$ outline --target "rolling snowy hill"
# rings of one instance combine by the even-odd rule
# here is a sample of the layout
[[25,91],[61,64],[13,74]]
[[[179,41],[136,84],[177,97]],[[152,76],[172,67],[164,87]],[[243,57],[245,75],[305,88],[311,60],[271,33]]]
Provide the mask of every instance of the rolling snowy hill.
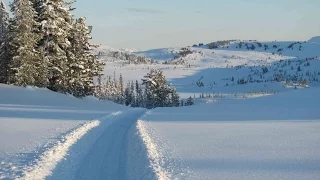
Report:
[[312,38],[307,42],[312,43],[320,43],[320,36],[317,36]]
[[[141,64],[137,65],[129,64],[123,64],[122,61],[116,60],[109,63],[105,67],[105,76],[113,76],[113,73],[122,74],[126,81],[132,81],[139,80],[152,68],[161,69],[171,84],[175,86],[182,97],[194,96],[198,97],[202,93],[240,93],[263,92],[270,91],[274,92],[287,91],[287,88],[297,87],[301,87],[301,82],[305,80],[304,86],[318,86],[320,77],[320,68],[319,64],[320,52],[320,45],[315,43],[289,41],[291,42],[260,42],[252,40],[248,41],[232,40],[234,41],[223,41],[218,43],[216,48],[210,49],[212,43],[196,47],[168,48],[157,49],[134,53],[140,56],[144,56],[159,62],[156,64]],[[196,85],[200,80],[203,85],[201,88]]]
[[138,52],[127,50],[119,50],[104,46],[99,47],[94,51],[105,64],[104,79],[122,74],[125,82],[139,80],[153,68],[162,70],[169,81],[168,84],[175,87],[183,100],[191,96],[195,98],[195,106],[172,108],[159,108],[148,111],[144,109],[127,107],[106,101],[100,101],[93,97],[78,99],[71,96],[52,92],[46,89],[28,87],[24,88],[0,84],[0,179],[90,179],[95,180],[108,178],[115,179],[286,179],[317,179],[320,175],[320,155],[318,151],[320,147],[319,81],[320,77],[320,46],[317,42],[317,37],[307,42],[293,42],[224,41],[191,47],[167,48]]

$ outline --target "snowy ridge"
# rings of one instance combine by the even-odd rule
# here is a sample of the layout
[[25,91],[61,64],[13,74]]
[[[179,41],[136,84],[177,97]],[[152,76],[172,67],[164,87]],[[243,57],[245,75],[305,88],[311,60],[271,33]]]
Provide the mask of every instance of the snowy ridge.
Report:
[[137,125],[133,125],[128,132],[128,136],[126,158],[126,174],[131,176],[129,176],[125,177],[129,180],[142,179],[156,180],[158,179],[156,174],[151,165],[150,166],[150,161],[148,155],[147,148],[141,137],[140,133],[138,129]]
[[307,42],[312,43],[320,43],[320,36],[316,36],[314,37],[313,37]]
[[155,173],[157,177],[157,179],[162,180],[170,179],[170,177],[171,177],[169,173],[165,171],[161,164],[162,159],[160,154],[157,149],[158,149],[155,143],[154,144],[149,134],[149,133],[145,127],[143,121],[139,120],[138,119],[137,126],[139,133],[147,149],[147,154],[149,159],[150,165]]
[[172,178],[171,174],[165,169],[163,165],[164,161],[158,146],[154,143],[152,138],[151,138],[149,129],[145,125],[142,119],[150,112],[147,112],[140,117],[139,118],[135,125],[130,128],[128,132],[127,139],[126,166],[125,164],[126,170],[126,179],[131,180],[139,179],[160,180],[166,180]]
[[36,163],[35,165],[30,167],[26,167],[24,171],[24,176],[18,179],[43,179],[48,176],[51,175],[53,170],[60,161],[66,156],[68,151],[70,147],[74,144],[83,136],[89,131],[94,128],[98,126],[99,126],[100,122],[98,120],[94,120],[81,125],[81,126],[65,136],[63,139],[65,141],[60,141],[53,147],[45,152]]

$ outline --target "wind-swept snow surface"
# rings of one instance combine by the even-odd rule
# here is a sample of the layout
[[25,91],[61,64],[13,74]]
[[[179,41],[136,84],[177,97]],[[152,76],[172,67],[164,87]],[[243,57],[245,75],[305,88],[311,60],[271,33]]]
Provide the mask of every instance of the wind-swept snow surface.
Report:
[[[318,88],[314,88],[281,93],[275,95],[252,99],[240,100],[228,100],[212,104],[205,104],[193,107],[157,109],[150,112],[142,118],[141,125],[145,131],[149,132],[149,140],[145,143],[152,142],[157,148],[157,159],[154,163],[160,162],[162,172],[170,172],[170,179],[217,179],[221,180],[244,179],[249,180],[260,179],[280,179],[287,180],[300,179],[317,180],[320,176],[320,118],[319,105],[320,97]],[[154,152],[152,145],[148,151]]]

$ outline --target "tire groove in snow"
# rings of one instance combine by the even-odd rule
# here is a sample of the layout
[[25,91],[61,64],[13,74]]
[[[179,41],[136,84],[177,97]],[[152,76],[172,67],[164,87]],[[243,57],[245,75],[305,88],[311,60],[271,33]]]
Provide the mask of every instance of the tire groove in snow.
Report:
[[22,177],[18,179],[23,179],[27,180],[30,179],[43,179],[51,174],[53,170],[60,161],[66,156],[68,151],[71,146],[75,143],[84,135],[89,131],[94,128],[98,126],[99,126],[100,122],[97,120],[93,120],[82,125],[74,130],[68,134],[62,139],[65,141],[60,141],[54,146],[48,150],[43,153],[36,162],[34,166],[28,167],[26,167],[23,171],[23,177]]

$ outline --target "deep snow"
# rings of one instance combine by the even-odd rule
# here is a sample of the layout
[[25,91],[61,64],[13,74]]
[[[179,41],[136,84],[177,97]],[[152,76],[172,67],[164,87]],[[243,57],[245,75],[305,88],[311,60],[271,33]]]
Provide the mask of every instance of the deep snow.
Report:
[[152,163],[171,179],[219,179],[223,180],[240,179],[282,179],[286,180],[301,179],[317,180],[320,175],[320,154],[318,150],[320,146],[320,104],[319,88],[313,88],[281,93],[275,95],[252,99],[240,100],[228,100],[212,104],[204,104],[192,107],[156,109],[148,113],[138,121],[139,126],[143,126],[143,132],[149,136],[146,143],[152,145],[149,149],[150,154],[156,154]]

